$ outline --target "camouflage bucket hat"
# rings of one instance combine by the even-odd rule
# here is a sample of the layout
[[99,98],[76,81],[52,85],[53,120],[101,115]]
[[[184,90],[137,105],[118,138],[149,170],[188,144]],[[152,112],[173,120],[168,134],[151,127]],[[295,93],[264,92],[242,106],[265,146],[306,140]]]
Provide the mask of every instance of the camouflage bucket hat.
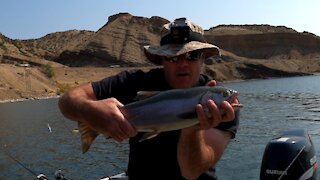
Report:
[[178,18],[174,22],[166,24],[164,26],[161,33],[161,39],[160,46],[154,46],[150,45],[148,46],[144,46],[144,50],[145,54],[150,61],[158,65],[162,64],[161,57],[169,57],[167,58],[178,56],[186,53],[191,51],[203,49],[207,58],[216,55],[220,56],[219,48],[216,46],[205,42],[203,29],[199,26],[185,18]]

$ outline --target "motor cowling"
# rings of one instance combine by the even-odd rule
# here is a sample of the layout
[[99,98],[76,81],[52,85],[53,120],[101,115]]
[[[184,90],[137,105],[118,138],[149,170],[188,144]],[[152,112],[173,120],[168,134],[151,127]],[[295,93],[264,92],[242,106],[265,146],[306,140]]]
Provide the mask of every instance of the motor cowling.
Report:
[[265,149],[262,161],[260,175],[260,180],[292,180],[296,179],[303,180],[316,180],[318,175],[317,172],[317,159],[314,146],[312,141],[309,135],[306,130],[302,129],[292,129],[284,132],[280,134],[270,141],[267,145]]

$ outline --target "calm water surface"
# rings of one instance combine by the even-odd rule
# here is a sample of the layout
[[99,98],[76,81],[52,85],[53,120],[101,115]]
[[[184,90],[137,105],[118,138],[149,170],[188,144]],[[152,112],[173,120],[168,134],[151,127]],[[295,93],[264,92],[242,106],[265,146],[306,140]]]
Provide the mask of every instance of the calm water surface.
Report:
[[[79,134],[73,133],[73,129],[77,128],[77,124],[62,117],[57,106],[57,98],[47,100],[40,100],[0,104],[0,179],[34,179],[33,175],[12,159],[10,155],[22,163],[28,168],[37,173],[45,173],[49,179],[54,179],[54,172],[60,168],[68,179],[98,179],[105,176],[116,174],[126,168],[128,149],[128,142],[118,143],[111,140],[107,140],[100,136],[87,154],[82,154]],[[236,139],[232,141],[218,165],[217,170],[221,180],[237,179],[250,180],[259,180],[260,166],[265,146],[275,135],[291,128],[303,128],[308,131],[316,147],[318,162],[320,158],[320,76],[307,76],[301,77],[250,81],[225,84],[224,85],[241,91],[240,100],[244,107],[241,111],[241,118],[240,127]]]

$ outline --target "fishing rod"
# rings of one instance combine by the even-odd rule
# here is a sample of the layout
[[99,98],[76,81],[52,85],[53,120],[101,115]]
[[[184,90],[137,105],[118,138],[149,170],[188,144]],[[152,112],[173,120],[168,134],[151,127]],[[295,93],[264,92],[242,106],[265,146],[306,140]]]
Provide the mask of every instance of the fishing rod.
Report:
[[[49,180],[46,176],[45,174],[41,173],[39,174],[34,171],[33,170],[29,168],[23,163],[6,151],[4,151],[7,156],[14,161],[37,178],[37,180]],[[104,177],[100,178],[100,180],[112,180],[121,179],[126,180],[127,176],[126,177],[126,172],[125,172],[117,175]],[[70,180],[66,178],[62,172],[62,170],[57,170],[54,174],[55,179],[58,180]],[[118,168],[121,169],[120,167],[114,164],[112,164],[113,166]]]
[[[22,167],[33,175],[39,180],[50,180],[42,173],[38,174],[34,171],[29,168],[20,161],[7,152],[4,153],[11,159],[17,163]],[[100,180],[106,180],[119,179],[127,177],[125,172],[117,175],[109,177],[108,176],[106,177],[101,178]],[[65,178],[63,172],[62,174],[62,170],[59,170],[54,173],[55,177],[56,180],[67,180],[69,179]]]
[[[13,156],[5,150],[4,149],[4,153],[11,159],[17,163],[22,167],[33,175],[38,179],[36,180],[50,180],[44,175],[46,174],[41,173],[39,174],[34,171],[26,166],[26,165]],[[55,177],[56,180],[67,180],[69,179],[65,178],[61,170],[59,170],[54,173]]]
[[5,154],[21,166],[25,169],[32,174],[37,177],[38,180],[48,180],[46,176],[43,174],[42,173],[38,174],[37,173],[26,166],[21,162],[17,159],[15,158],[7,152],[5,152]]

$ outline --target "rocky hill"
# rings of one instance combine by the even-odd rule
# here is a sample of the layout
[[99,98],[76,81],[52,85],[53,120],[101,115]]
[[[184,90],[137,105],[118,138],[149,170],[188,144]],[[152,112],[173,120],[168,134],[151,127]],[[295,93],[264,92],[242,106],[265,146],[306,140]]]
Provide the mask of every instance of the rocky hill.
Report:
[[53,61],[60,56],[61,53],[68,50],[77,48],[77,47],[86,42],[95,34],[95,32],[89,31],[88,31],[68,30],[70,31],[52,33],[45,36],[39,39],[35,39],[20,41],[24,45],[24,49],[29,52],[35,55],[36,56]]
[[125,13],[124,14],[120,14],[109,17],[108,22],[93,35],[91,37],[88,41],[82,43],[76,48],[70,48],[69,50],[65,51],[57,58],[57,62],[71,66],[103,66],[107,67],[114,64],[125,66],[141,66],[150,65],[143,54],[143,45],[159,43],[159,33],[162,25],[169,21],[159,17],[144,18],[142,17],[135,17],[129,14]]
[[[133,16],[127,13],[121,13],[109,17],[108,22],[97,31],[73,30],[51,33],[39,39],[21,40],[14,40],[4,36],[0,33],[0,64],[2,71],[0,82],[0,99],[7,97],[5,92],[13,92],[10,97],[21,97],[25,91],[23,86],[27,86],[25,78],[27,74],[29,78],[39,81],[39,85],[33,85],[40,92],[48,92],[55,93],[60,92],[64,89],[81,83],[99,79],[130,67],[149,68],[153,66],[144,56],[142,46],[150,44],[159,45],[161,26],[169,21],[163,18],[155,16],[150,18]],[[212,60],[205,68],[205,72],[209,74],[218,80],[225,81],[244,79],[277,77],[320,73],[320,37],[308,32],[299,33],[293,29],[283,26],[257,25],[219,25],[205,31],[205,37],[207,41],[220,47],[222,54],[221,58]],[[9,75],[13,79],[21,81],[19,86],[9,82]],[[48,78],[48,66],[52,74]],[[31,70],[26,71],[26,63]],[[42,79],[48,79],[49,85]]]
[[244,25],[240,26],[220,26],[213,28],[206,32],[206,40],[215,44],[227,51],[229,51],[239,56],[254,59],[300,59],[302,58],[307,59],[320,58],[320,37],[318,37],[313,34],[305,32],[299,33],[289,28],[283,26],[275,27],[267,25]]

